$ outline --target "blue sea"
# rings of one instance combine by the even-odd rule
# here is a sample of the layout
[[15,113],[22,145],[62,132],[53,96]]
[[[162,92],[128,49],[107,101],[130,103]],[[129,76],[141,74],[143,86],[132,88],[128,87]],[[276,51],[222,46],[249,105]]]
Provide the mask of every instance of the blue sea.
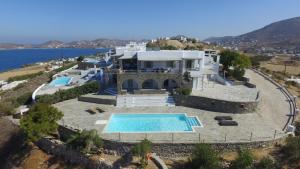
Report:
[[38,62],[42,62],[52,60],[66,58],[74,57],[84,55],[91,55],[93,54],[106,52],[110,49],[106,48],[98,49],[89,49],[69,48],[64,48],[60,49],[22,49],[4,50],[0,50],[0,72],[7,71],[13,69],[19,68],[25,65],[34,63]]

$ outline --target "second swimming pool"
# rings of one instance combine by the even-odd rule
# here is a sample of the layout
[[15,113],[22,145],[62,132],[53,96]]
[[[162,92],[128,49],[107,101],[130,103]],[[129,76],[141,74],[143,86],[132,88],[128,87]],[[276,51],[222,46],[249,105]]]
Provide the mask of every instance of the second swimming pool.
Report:
[[51,81],[52,82],[48,85],[53,86],[64,86],[68,85],[71,81],[72,78],[67,76],[62,76],[64,77],[58,77]]

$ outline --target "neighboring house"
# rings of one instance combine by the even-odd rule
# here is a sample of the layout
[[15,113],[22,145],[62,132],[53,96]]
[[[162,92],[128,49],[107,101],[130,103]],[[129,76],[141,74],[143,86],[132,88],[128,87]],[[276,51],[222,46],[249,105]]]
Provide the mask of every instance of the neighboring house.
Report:
[[106,61],[102,60],[98,60],[93,58],[85,58],[84,60],[78,63],[78,69],[83,70],[87,70],[93,68],[102,68],[106,67]]
[[124,47],[116,47],[116,55],[118,58],[119,70],[117,74],[117,90],[120,95],[128,92],[133,93],[159,93],[179,87],[186,86],[191,87],[195,90],[199,90],[203,88],[203,83],[206,81],[211,80],[218,76],[219,66],[219,55],[217,55],[217,51],[212,50],[198,51],[176,50],[147,51],[145,44],[132,43]]

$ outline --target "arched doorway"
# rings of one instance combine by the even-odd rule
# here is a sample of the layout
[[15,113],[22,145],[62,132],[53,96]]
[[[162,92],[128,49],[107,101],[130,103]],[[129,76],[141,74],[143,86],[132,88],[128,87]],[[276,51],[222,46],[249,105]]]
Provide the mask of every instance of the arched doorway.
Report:
[[131,91],[136,90],[134,89],[138,89],[138,84],[135,80],[131,79],[126,79],[128,80],[123,81],[122,86],[123,91],[124,89],[130,92]]
[[147,79],[149,80],[145,80],[142,84],[142,88],[145,89],[158,89],[158,84],[155,80],[151,79]]
[[166,79],[163,84],[163,88],[166,89],[170,90],[178,87],[177,82],[175,80],[171,79]]

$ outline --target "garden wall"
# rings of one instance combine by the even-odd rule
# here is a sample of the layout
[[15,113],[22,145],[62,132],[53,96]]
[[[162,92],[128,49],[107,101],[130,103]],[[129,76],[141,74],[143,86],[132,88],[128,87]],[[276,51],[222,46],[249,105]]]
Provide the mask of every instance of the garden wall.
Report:
[[174,97],[174,101],[175,99],[176,106],[181,106],[195,108],[200,109],[217,112],[231,113],[238,114],[247,113],[251,113],[255,112],[256,109],[259,102],[259,95],[256,101],[250,102],[236,102],[221,100],[214,99],[205,97],[197,96],[185,95],[181,95],[175,94]]
[[91,94],[87,94],[89,95],[85,95],[78,97],[78,101],[80,101],[92,103],[103,104],[112,105],[116,105],[116,96],[106,95],[101,95]]

